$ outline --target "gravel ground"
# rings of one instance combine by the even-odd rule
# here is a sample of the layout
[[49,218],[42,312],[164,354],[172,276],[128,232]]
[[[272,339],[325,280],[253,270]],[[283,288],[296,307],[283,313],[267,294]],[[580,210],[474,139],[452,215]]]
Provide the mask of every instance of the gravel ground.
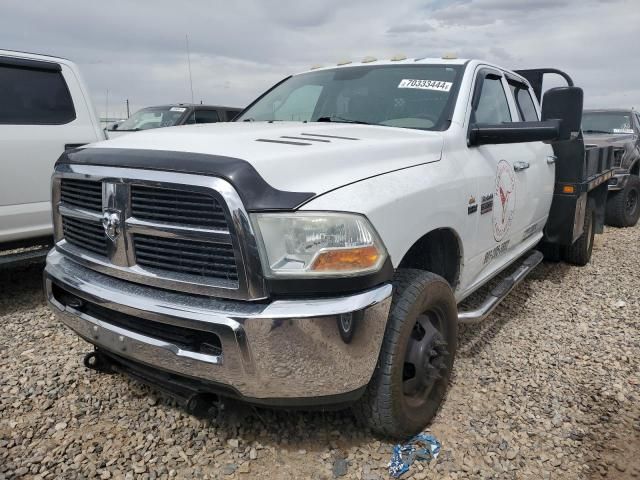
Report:
[[[559,478],[566,479],[597,478],[625,479],[640,478],[640,293],[640,228],[623,230],[611,229],[598,239],[592,265],[580,269],[552,263],[542,264],[483,324],[462,330],[453,384],[444,407],[429,429],[443,444],[441,456],[430,464],[415,464],[405,478]],[[369,480],[388,478],[386,467],[392,446],[358,427],[348,412],[316,413],[264,411],[232,406],[219,424],[191,417],[159,394],[124,377],[97,374],[82,367],[82,356],[90,347],[52,319],[43,298],[39,268],[0,273],[0,478],[238,478],[353,478]]]

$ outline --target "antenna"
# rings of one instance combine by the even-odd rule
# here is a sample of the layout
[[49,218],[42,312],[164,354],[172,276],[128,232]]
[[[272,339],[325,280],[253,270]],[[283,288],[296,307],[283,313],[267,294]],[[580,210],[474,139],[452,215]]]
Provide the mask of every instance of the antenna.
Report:
[[193,85],[192,80],[192,76],[190,58],[189,39],[187,34],[186,36],[185,34],[188,65],[189,79],[190,84],[191,100],[192,105],[194,102]]
[[105,108],[105,119],[107,123],[109,120],[109,91],[110,90],[106,89],[106,93]]

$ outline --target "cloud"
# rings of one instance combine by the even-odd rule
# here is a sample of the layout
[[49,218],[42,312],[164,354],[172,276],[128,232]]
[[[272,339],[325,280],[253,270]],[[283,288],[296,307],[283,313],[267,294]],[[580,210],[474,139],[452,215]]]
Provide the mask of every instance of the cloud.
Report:
[[394,26],[388,29],[387,33],[391,34],[414,33],[422,33],[434,31],[434,27],[433,27],[427,23],[423,23],[419,24],[416,23],[412,24],[403,24]]
[[444,5],[439,5],[432,10],[431,18],[438,21],[443,25],[487,26],[488,25],[509,23],[513,22],[521,24],[525,22],[530,22],[536,17],[554,10],[561,9],[568,5],[568,0],[539,0],[532,2],[517,0],[472,0],[470,1],[454,2]]
[[463,57],[479,57],[512,68],[551,66],[567,70],[585,90],[585,104],[596,107],[640,104],[637,81],[640,76],[640,62],[629,61],[640,22],[640,10],[633,1],[615,0],[606,3],[594,0],[539,0],[535,3],[515,0],[406,0],[402,2],[371,2],[367,0],[310,2],[291,0],[224,2],[220,0],[192,0],[178,3],[173,0],[111,0],[104,2],[58,0],[48,8],[22,0],[3,0],[0,42],[3,48],[40,52],[67,57],[79,64],[99,113],[106,111],[106,93],[109,89],[109,111],[122,113],[127,97],[135,109],[150,105],[190,100],[185,35],[189,35],[195,101],[243,106],[283,77],[317,64],[331,65],[345,58],[360,59],[368,55],[385,59],[400,51],[410,57],[439,56],[452,51]]

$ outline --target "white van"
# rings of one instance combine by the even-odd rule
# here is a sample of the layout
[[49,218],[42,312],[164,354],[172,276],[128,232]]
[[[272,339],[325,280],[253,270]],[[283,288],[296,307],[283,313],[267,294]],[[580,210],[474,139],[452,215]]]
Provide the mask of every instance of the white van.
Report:
[[[0,165],[0,251],[50,243],[52,228],[50,196],[50,180],[55,162],[64,151],[85,144],[105,139],[86,87],[75,64],[65,59],[20,52],[0,50],[0,150],[2,154]],[[3,254],[0,258],[0,265],[16,260]]]

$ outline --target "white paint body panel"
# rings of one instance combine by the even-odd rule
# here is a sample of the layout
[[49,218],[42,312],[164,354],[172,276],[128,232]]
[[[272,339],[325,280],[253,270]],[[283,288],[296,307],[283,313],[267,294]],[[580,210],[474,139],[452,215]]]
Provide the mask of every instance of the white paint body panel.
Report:
[[94,142],[105,138],[90,100],[87,89],[75,64],[67,60],[46,56],[0,50],[0,56],[46,61],[61,64],[62,73],[70,92],[76,113],[76,119],[65,125],[12,125],[0,124],[0,151],[2,151],[2,162],[0,166],[0,243],[37,237],[52,233],[52,227],[50,197],[50,180],[55,162],[62,153],[66,144],[81,144]]
[[[422,163],[437,161],[440,157],[442,138],[441,133],[377,126],[318,123],[282,122],[269,123],[265,122],[220,123],[170,127],[139,132],[92,145],[91,148],[128,148],[212,154],[248,160],[268,183],[279,190],[320,193],[373,176]],[[259,139],[279,140],[293,142],[305,142],[281,137],[303,137],[302,133],[339,136],[358,139],[354,140],[330,138],[330,142],[308,141],[311,145],[303,146],[255,141]]]
[[[552,147],[541,142],[473,147],[467,146],[470,107],[476,70],[489,65],[476,61],[469,61],[462,79],[450,126],[443,133],[377,126],[342,124],[289,122],[252,122],[208,124],[157,129],[125,136],[91,146],[95,148],[117,148],[188,152],[233,157],[248,161],[269,184],[280,190],[315,193],[315,197],[298,208],[305,210],[320,210],[357,212],[367,216],[380,235],[396,268],[413,244],[426,234],[441,227],[454,230],[461,247],[461,273],[456,289],[456,299],[461,300],[517,259],[539,241],[549,212],[553,192],[555,167],[546,163],[546,157],[552,154]],[[498,241],[494,237],[491,215],[480,215],[481,195],[495,192],[497,164],[503,159],[512,166],[515,161],[529,161],[530,169],[514,173],[518,196],[512,223],[504,238]],[[307,146],[255,141],[261,139],[304,141],[279,137],[301,137],[303,133],[351,137],[357,140],[331,138],[329,142],[312,142]],[[509,248],[487,262],[487,253],[507,239]],[[439,63],[464,64],[464,60],[427,60],[377,63]],[[478,211],[472,214],[467,211],[472,197],[477,203]],[[514,120],[518,114],[511,98],[509,104]]]
[[[440,162],[407,169],[344,187],[317,198],[303,206],[303,210],[340,210],[361,212],[370,219],[385,243],[393,264],[397,268],[404,256],[415,242],[430,231],[441,228],[452,229],[459,238],[462,252],[460,277],[455,293],[459,302],[536,245],[542,237],[542,230],[548,218],[554,189],[555,165],[546,163],[546,157],[554,154],[551,146],[540,142],[468,147],[466,142],[475,75],[479,69],[490,65],[471,60],[464,75],[449,130],[442,132],[443,144]],[[492,213],[480,215],[481,196],[495,192],[496,170],[499,160],[506,160],[512,166],[516,160],[530,163],[529,169],[514,173],[518,193],[513,221],[507,235],[500,241],[494,240]],[[486,253],[508,240],[508,250],[496,258],[485,263]],[[478,212],[467,214],[471,196],[475,198]],[[517,106],[508,96],[513,120],[518,120]]]

